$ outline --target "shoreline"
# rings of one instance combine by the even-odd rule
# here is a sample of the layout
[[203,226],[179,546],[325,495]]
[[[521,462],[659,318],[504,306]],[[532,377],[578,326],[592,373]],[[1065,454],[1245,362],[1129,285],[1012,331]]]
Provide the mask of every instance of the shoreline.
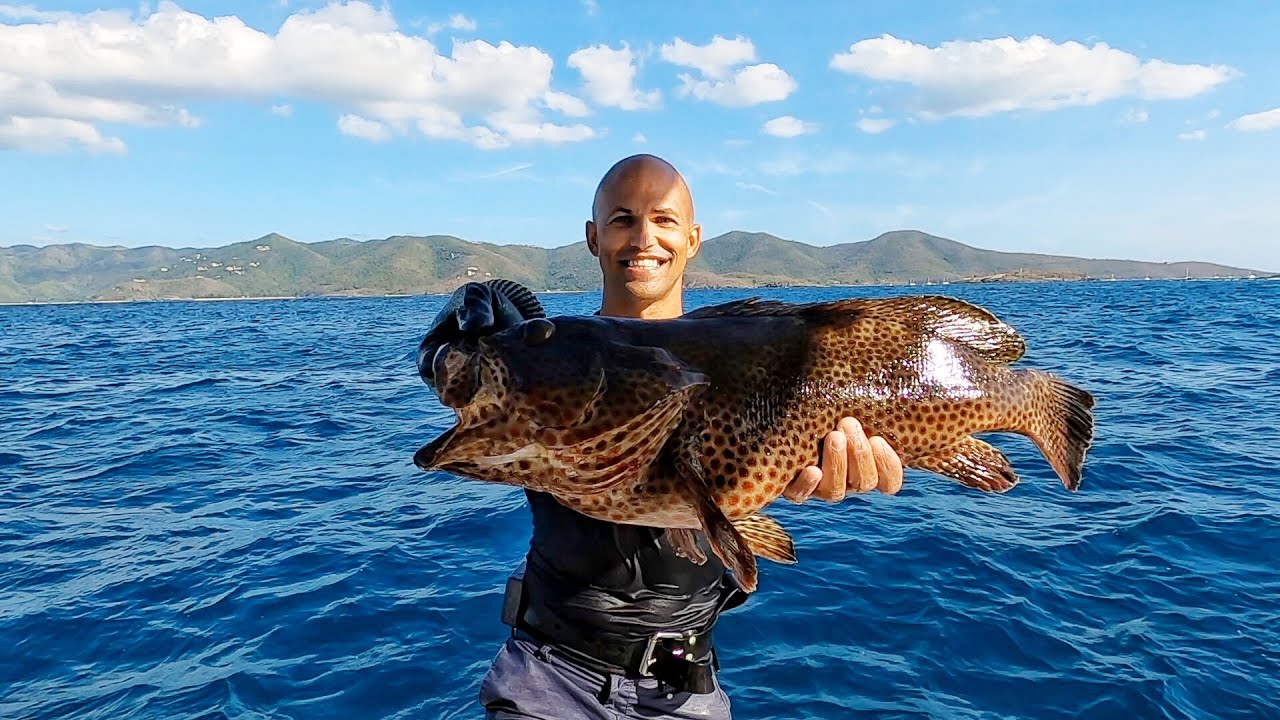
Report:
[[[685,288],[689,291],[720,290],[752,290],[907,287],[930,288],[958,285],[979,285],[1057,283],[1125,282],[1134,283],[1162,282],[1247,282],[1280,280],[1280,275],[1252,277],[1193,278],[1047,278],[973,279],[918,283],[806,284],[696,286]],[[0,301],[0,307],[132,304],[137,303],[267,301],[300,300],[342,300],[444,297],[450,293],[424,293],[410,294],[399,293],[395,294],[359,294],[252,296],[230,297],[183,297],[115,299],[16,301]],[[600,292],[599,288],[582,290],[543,290],[534,292],[541,295],[587,293]]]

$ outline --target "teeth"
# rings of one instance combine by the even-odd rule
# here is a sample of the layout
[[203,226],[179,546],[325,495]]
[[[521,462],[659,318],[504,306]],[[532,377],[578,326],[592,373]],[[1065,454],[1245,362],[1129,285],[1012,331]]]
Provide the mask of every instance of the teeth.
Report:
[[657,268],[660,264],[658,260],[654,259],[640,259],[629,261],[626,263],[628,267],[643,268]]

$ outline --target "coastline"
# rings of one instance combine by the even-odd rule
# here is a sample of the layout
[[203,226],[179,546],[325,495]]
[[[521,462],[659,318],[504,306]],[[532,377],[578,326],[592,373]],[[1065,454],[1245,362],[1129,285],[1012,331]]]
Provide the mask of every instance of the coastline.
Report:
[[[1252,277],[1180,278],[980,278],[932,282],[861,283],[796,284],[726,285],[698,285],[686,287],[686,290],[763,290],[813,288],[863,288],[908,287],[931,288],[953,285],[982,285],[1005,284],[1122,282],[1131,283],[1168,282],[1247,282],[1280,280],[1280,275]],[[449,293],[333,294],[219,297],[176,297],[154,298],[18,301],[0,301],[0,307],[79,305],[100,305],[181,302],[236,302],[251,301],[385,299],[430,297],[447,297]],[[579,290],[536,290],[535,294],[551,295],[599,292],[599,288]]]

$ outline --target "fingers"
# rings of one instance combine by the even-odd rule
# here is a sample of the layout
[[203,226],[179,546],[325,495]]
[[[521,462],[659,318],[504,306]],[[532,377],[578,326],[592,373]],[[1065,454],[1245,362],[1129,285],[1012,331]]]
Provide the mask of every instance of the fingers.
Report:
[[849,443],[846,435],[841,429],[828,434],[824,440],[823,457],[821,467],[821,480],[813,494],[824,500],[831,502],[838,502],[844,499],[847,491],[849,463]]
[[879,436],[873,436],[869,441],[874,459],[878,481],[877,487],[881,492],[892,495],[897,493],[902,488],[904,473],[900,457],[889,445],[885,439]]
[[812,495],[823,477],[821,468],[814,466],[809,466],[800,472],[797,476],[784,490],[783,495],[789,500],[796,503],[803,503]]
[[782,494],[793,502],[803,502],[811,496],[830,502],[841,502],[848,492],[862,493],[875,490],[888,494],[896,494],[902,488],[904,472],[901,459],[884,438],[879,436],[868,437],[860,423],[855,418],[842,418],[837,429],[823,438],[821,466],[811,466],[802,470]]
[[839,421],[838,428],[847,438],[848,458],[847,462],[848,472],[847,482],[851,491],[860,493],[870,491],[878,486],[878,471],[872,451],[872,447],[860,423],[855,418],[847,417]]
[[458,327],[464,334],[475,335],[483,333],[494,325],[494,303],[493,292],[490,287],[476,283],[468,283],[464,288],[463,301],[457,311]]

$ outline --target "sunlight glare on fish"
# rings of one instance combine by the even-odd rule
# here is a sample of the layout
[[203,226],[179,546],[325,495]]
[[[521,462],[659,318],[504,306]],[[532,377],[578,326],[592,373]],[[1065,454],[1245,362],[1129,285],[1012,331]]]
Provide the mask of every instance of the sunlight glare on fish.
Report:
[[950,397],[975,398],[981,396],[981,389],[976,386],[968,373],[966,363],[955,354],[953,344],[944,338],[933,338],[925,345],[922,361],[922,377],[929,378],[938,386],[947,389]]

